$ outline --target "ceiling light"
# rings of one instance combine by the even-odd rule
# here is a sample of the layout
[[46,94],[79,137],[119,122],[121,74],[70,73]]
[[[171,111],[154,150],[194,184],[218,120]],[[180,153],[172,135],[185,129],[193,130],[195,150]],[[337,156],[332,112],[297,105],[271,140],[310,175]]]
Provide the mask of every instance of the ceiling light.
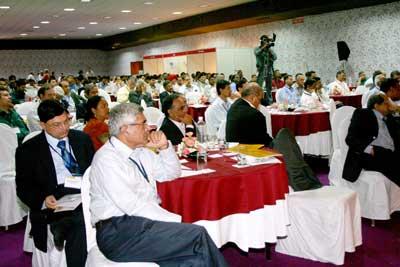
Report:
[[39,29],[41,27],[39,26],[33,26],[34,29]]
[[21,33],[20,36],[27,36],[29,34],[25,33]]
[[159,20],[161,18],[157,17],[154,17],[151,19],[155,20]]
[[144,2],[145,5],[152,5],[154,3],[152,2]]
[[10,6],[0,6],[0,9],[10,9]]
[[104,34],[98,33],[97,32],[96,36],[102,36]]
[[81,26],[82,27],[78,27],[76,28],[82,30],[87,29],[85,27]]
[[111,19],[113,17],[109,16],[105,16],[104,19]]
[[134,22],[133,24],[137,25],[141,25],[143,23],[139,22]]
[[60,36],[66,36],[66,34],[64,33],[60,34],[58,35]]
[[91,2],[91,0],[81,0],[81,2]]
[[42,21],[39,23],[44,24],[50,24],[50,21]]
[[94,25],[98,24],[98,22],[89,22],[89,24]]
[[204,4],[199,6],[200,8],[204,8],[210,6],[208,4]]
[[73,8],[64,8],[64,11],[71,12],[71,11],[75,11],[75,9]]
[[119,29],[121,30],[125,30],[127,28],[125,27],[120,27]]
[[53,15],[54,18],[58,18],[60,16],[58,15]]
[[181,15],[183,13],[179,11],[175,12],[174,12],[171,14],[177,15]]
[[121,10],[122,13],[129,13],[133,11],[130,10]]

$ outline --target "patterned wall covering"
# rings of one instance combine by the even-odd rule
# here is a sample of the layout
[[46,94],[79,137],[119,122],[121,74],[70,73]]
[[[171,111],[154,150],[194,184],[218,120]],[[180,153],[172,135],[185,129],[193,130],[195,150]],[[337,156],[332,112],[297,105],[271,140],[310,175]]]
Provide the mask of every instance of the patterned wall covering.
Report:
[[15,74],[17,77],[26,78],[31,71],[37,72],[46,68],[51,71],[54,70],[58,76],[62,71],[65,74],[72,74],[76,75],[80,69],[86,71],[90,66],[96,75],[103,75],[108,73],[108,69],[107,52],[92,49],[94,50],[0,50],[0,77],[7,77],[11,74]]
[[282,21],[204,34],[173,39],[110,52],[110,74],[129,74],[129,61],[142,60],[143,55],[152,55],[207,48],[234,48],[255,47],[258,43],[259,36],[265,33],[276,32],[277,40],[275,50],[279,57],[274,67],[289,73],[304,72],[308,70],[316,70],[325,81],[332,81],[340,65],[337,54],[336,41],[346,41],[351,51],[348,67],[356,75],[358,71],[363,70],[370,74],[376,69],[383,69],[389,72],[394,69],[399,69],[400,57],[400,1],[395,3],[305,17],[304,23],[293,25],[291,20]]

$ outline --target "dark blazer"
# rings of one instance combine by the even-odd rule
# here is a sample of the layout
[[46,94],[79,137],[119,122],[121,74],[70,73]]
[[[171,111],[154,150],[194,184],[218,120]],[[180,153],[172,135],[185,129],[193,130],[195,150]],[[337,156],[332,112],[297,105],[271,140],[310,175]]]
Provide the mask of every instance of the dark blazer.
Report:
[[153,105],[152,99],[150,93],[146,92],[144,94],[136,91],[131,91],[129,94],[129,102],[138,104],[139,105],[141,104],[141,100],[143,99],[148,107],[152,107]]
[[256,109],[252,107],[244,100],[240,98],[233,103],[230,108],[227,115],[226,130],[226,141],[231,142],[238,142],[244,144],[263,144],[269,146],[272,140],[272,138],[268,135],[266,125],[266,121],[265,117],[261,112]]
[[166,91],[165,91],[163,92],[159,95],[160,99],[161,105],[163,104],[165,98],[169,95],[174,93],[175,92],[169,93]]
[[[363,157],[369,156],[364,151],[378,135],[379,127],[377,119],[373,111],[368,109],[356,109],[353,114],[346,139],[345,141],[349,147],[348,153],[347,153],[343,171],[343,178],[349,181],[353,182],[357,180],[361,172],[362,168]],[[400,143],[398,127],[397,128],[392,116],[388,116],[386,123],[395,145],[396,151],[399,151]]]
[[[17,195],[30,209],[30,215],[32,227],[31,233],[36,247],[43,251],[47,251],[47,227],[46,214],[41,209],[46,197],[53,194],[57,200],[64,195],[72,193],[79,193],[79,190],[73,189],[62,189],[57,183],[56,173],[50,149],[43,130],[42,133],[29,140],[17,148],[16,155],[16,175]],[[93,145],[88,135],[83,132],[74,130],[70,130],[68,136],[70,144],[79,166],[82,173],[90,166],[94,153]]]
[[[181,143],[184,136],[180,130],[169,118],[165,117],[160,128],[161,131],[165,134],[167,139],[170,140],[173,145],[177,145]],[[193,132],[193,135],[196,136],[196,131],[195,124],[193,121],[193,124],[194,128],[186,127],[186,132]]]

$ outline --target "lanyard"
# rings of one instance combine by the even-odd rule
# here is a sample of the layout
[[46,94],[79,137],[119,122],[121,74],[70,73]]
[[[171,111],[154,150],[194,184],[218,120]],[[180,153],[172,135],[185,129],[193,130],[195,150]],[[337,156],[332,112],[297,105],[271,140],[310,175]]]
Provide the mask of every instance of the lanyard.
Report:
[[141,162],[139,160],[139,163],[131,158],[129,158],[136,166],[139,170],[140,172],[149,184],[151,182],[149,181],[147,173]]
[[[58,155],[59,155],[62,160],[64,161],[64,157],[63,159],[62,154],[57,151],[52,145],[48,144],[51,149]],[[71,157],[76,161],[76,160],[71,151],[72,151],[71,145],[69,143],[69,151],[66,149],[69,154],[70,152]],[[68,162],[69,165],[72,162]]]

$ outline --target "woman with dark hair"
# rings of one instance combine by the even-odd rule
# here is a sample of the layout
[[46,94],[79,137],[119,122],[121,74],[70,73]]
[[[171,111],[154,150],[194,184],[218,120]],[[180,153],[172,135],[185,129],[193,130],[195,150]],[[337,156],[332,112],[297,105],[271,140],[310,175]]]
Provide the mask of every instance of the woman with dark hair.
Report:
[[105,122],[106,119],[108,119],[109,110],[107,101],[102,97],[98,96],[94,96],[89,98],[86,104],[87,111],[87,115],[86,119],[87,123],[83,131],[89,135],[92,141],[94,147],[96,151],[108,140],[109,136],[109,131],[108,126]]

